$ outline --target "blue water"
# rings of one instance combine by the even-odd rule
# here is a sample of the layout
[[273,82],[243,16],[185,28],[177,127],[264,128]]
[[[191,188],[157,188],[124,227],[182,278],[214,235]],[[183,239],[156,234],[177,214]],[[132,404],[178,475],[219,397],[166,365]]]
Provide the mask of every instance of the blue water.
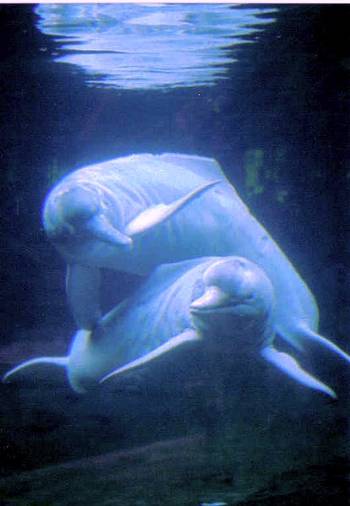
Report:
[[48,5],[42,4],[35,9],[40,18],[38,26],[42,33],[54,36],[54,40],[62,44],[55,61],[78,66],[86,73],[86,81],[92,85],[126,89],[171,89],[177,87],[188,87],[213,85],[225,76],[229,65],[235,61],[232,55],[233,45],[248,43],[247,37],[260,32],[262,26],[273,22],[273,18],[267,18],[268,14],[272,15],[275,9],[266,7],[242,9],[223,4],[162,4],[134,4]]
[[[315,294],[320,310],[320,331],[350,353],[349,188],[348,122],[349,104],[349,52],[346,42],[349,13],[348,5],[269,5],[229,6],[225,4],[148,5],[142,4],[1,5],[0,85],[1,233],[1,374],[24,359],[40,355],[65,355],[76,328],[65,297],[65,263],[45,235],[41,221],[42,206],[49,189],[64,175],[83,166],[130,154],[176,152],[215,158],[250,209],[282,248]],[[62,371],[44,372],[0,387],[0,449],[1,455],[0,504],[23,505],[98,505],[196,506],[205,503],[290,505],[348,503],[349,437],[348,366],[311,346],[308,357],[296,356],[339,393],[337,402],[306,389],[261,365],[232,358],[213,366],[205,354],[176,356],[157,366],[83,396],[71,391]],[[102,297],[105,311],[137,289],[141,280],[137,276],[104,271]]]

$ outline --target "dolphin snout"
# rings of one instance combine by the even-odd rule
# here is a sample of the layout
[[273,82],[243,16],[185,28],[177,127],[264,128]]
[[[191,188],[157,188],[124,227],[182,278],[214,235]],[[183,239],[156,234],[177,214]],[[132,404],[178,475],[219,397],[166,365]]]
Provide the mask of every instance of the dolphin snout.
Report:
[[190,310],[195,312],[196,311],[200,311],[209,310],[222,307],[227,305],[230,301],[230,296],[218,287],[216,286],[209,286],[201,297],[195,300],[191,303]]

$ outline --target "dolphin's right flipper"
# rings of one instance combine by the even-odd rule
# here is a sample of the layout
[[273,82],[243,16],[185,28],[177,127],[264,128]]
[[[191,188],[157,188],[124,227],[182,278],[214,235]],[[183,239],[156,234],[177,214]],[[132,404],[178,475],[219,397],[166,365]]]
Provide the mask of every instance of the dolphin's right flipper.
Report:
[[154,360],[168,352],[174,349],[182,346],[188,343],[199,341],[202,339],[198,335],[194,329],[188,329],[183,332],[173,337],[157,348],[148,353],[141,357],[130,362],[125,365],[118,368],[103,377],[99,382],[102,383],[114,376],[118,375],[122,373],[136,368],[144,365],[149,362]]
[[68,357],[39,357],[32,359],[28,360],[20,364],[9,371],[5,374],[2,380],[3,382],[7,382],[11,381],[16,374],[24,369],[34,366],[39,365],[45,364],[56,365],[62,367],[66,367],[68,363]]
[[159,204],[148,208],[139,214],[128,223],[124,231],[124,233],[132,237],[138,234],[143,233],[162,223],[168,219],[187,204],[195,199],[210,188],[220,182],[220,179],[202,184],[182,197],[169,204]]
[[100,282],[101,278],[100,269],[78,264],[72,264],[67,266],[66,286],[66,290],[69,304],[75,321],[78,328],[90,330],[94,328],[101,317],[100,302]]
[[297,361],[293,357],[286,353],[277,351],[276,349],[271,346],[267,346],[261,350],[262,357],[270,363],[292,378],[296,381],[308,387],[322,392],[335,399],[337,396],[335,392],[329,387],[314,377],[309,373],[303,369]]

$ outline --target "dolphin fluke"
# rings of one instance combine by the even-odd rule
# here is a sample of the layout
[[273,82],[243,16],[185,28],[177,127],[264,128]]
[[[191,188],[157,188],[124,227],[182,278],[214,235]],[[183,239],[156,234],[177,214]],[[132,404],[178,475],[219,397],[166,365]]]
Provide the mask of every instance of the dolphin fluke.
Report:
[[125,229],[125,233],[130,236],[134,236],[145,232],[162,223],[168,219],[187,204],[197,198],[203,193],[216,184],[220,183],[220,180],[214,180],[199,186],[184,196],[176,200],[170,204],[159,204],[148,208],[139,214],[132,220],[128,224]]
[[5,383],[10,382],[17,373],[27,368],[38,365],[46,364],[55,365],[61,367],[66,367],[68,363],[68,357],[38,357],[26,361],[20,364],[9,371],[5,374],[2,380]]
[[336,393],[328,386],[320,381],[302,368],[300,365],[293,357],[286,353],[277,351],[273,346],[267,346],[261,350],[261,354],[263,358],[293,379],[307,387],[324,393],[335,399],[337,398]]

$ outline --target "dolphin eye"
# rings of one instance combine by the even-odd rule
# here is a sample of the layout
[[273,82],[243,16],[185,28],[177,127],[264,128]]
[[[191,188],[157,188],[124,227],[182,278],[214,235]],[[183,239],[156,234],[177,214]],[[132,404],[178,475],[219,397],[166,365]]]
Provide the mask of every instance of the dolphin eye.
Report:
[[61,226],[54,228],[56,229],[47,229],[47,234],[50,239],[54,242],[62,242],[66,240],[70,240],[71,236],[74,235],[75,231],[74,225],[68,222],[64,222],[59,225]]
[[200,279],[196,281],[193,287],[191,299],[193,301],[197,299],[203,295],[205,291],[205,285],[202,279]]
[[254,296],[255,295],[251,294],[247,296],[233,295],[231,296],[227,299],[226,306],[231,306],[244,305],[249,304],[254,301]]
[[61,215],[64,221],[74,224],[77,224],[88,220],[97,213],[98,209],[94,196],[89,192],[80,188],[71,190],[60,196],[60,203]]
[[81,205],[77,202],[68,209],[64,211],[64,216],[65,220],[72,224],[77,223],[84,222],[88,220],[95,215],[96,211],[94,206]]

